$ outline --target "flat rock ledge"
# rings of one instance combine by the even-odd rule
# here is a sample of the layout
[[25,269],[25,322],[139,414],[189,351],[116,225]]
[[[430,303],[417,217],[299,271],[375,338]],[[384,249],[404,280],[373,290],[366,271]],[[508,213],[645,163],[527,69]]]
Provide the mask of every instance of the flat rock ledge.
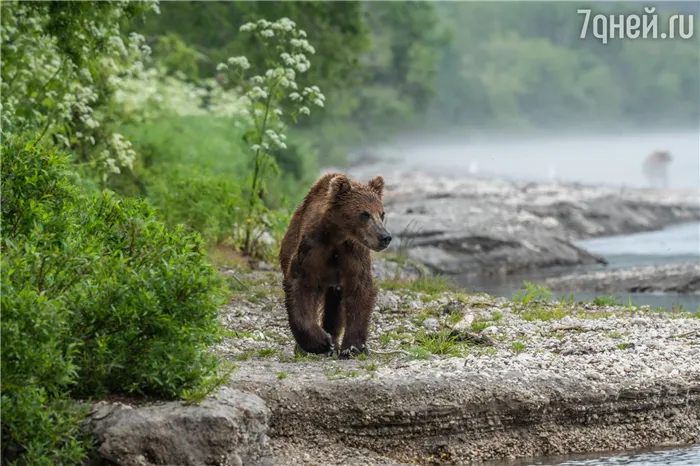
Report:
[[388,227],[396,239],[391,246],[394,251],[403,247],[408,257],[442,274],[484,275],[509,274],[556,266],[604,264],[606,260],[574,245],[574,241],[589,238],[651,231],[675,224],[700,220],[700,197],[695,190],[679,190],[625,189],[569,183],[529,183],[471,177],[448,176],[408,170],[385,164],[356,166],[346,173],[364,181],[380,173],[386,180],[385,208]]
[[272,466],[276,464],[272,459],[268,435],[270,412],[261,398],[255,395],[225,388],[198,405],[187,405],[181,402],[164,402],[139,406],[116,403],[101,402],[94,405],[90,414],[84,423],[84,428],[93,434],[99,447],[89,463],[94,465],[143,466],[167,465],[172,466],[248,466]]
[[629,268],[573,274],[545,280],[545,285],[552,290],[561,291],[589,291],[607,293],[613,293],[621,291],[632,292],[695,294],[700,294],[700,264],[687,263],[683,264],[664,265]]
[[[294,370],[289,376],[295,381],[279,380],[262,372],[248,371],[234,383],[238,388],[259,392],[273,412],[271,434],[275,440],[278,464],[346,465],[351,464],[467,464],[477,461],[651,447],[700,442],[700,381],[697,373],[639,381],[596,382],[576,371],[558,370],[523,371],[516,362],[511,367],[478,365],[464,368],[463,361],[446,361],[435,365],[417,364],[377,371],[374,379],[329,380],[323,370],[306,367],[303,374]],[[271,370],[282,369],[276,363]]]
[[[274,291],[280,286],[278,274],[256,275],[249,298],[242,295],[226,306],[222,319],[232,335],[213,350],[239,365],[228,386],[260,396],[271,411],[269,434],[276,465],[461,465],[473,462],[700,443],[700,317],[688,312],[655,312],[647,307],[613,306],[531,300],[526,304],[483,295],[464,295],[450,292],[380,291],[370,333],[369,356],[346,361],[331,357],[295,355],[281,296]],[[264,299],[256,285],[272,290]]]

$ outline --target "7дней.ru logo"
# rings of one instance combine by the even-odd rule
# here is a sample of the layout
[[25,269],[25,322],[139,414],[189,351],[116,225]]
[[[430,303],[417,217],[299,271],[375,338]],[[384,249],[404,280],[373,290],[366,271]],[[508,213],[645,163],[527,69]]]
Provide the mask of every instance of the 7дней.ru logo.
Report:
[[581,31],[580,38],[585,39],[592,21],[593,36],[601,40],[604,45],[610,39],[623,39],[650,38],[673,39],[677,37],[688,39],[693,36],[694,26],[694,18],[692,14],[674,14],[669,17],[667,31],[659,32],[658,19],[657,15],[653,15],[655,7],[646,7],[644,15],[630,14],[597,14],[591,19],[591,9],[578,9],[577,13],[585,15]]

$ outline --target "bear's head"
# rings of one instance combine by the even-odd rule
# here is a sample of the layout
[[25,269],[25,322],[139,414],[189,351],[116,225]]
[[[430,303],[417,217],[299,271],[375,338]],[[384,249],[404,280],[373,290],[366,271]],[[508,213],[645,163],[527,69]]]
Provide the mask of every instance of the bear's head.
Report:
[[339,174],[331,178],[327,194],[329,203],[327,213],[336,228],[341,229],[346,237],[374,251],[381,251],[387,248],[393,238],[384,226],[384,218],[383,197],[384,181],[381,176],[377,176],[365,184],[353,181],[343,174]]

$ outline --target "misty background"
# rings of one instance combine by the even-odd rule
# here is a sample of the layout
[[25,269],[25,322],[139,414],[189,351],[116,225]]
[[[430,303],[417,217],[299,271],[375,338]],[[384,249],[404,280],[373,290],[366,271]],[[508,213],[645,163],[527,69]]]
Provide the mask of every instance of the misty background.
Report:
[[[580,38],[583,16],[576,11],[588,7],[595,13],[644,14],[644,7],[656,6],[660,33],[666,28],[666,17],[675,13],[698,15],[698,2],[592,2],[585,4],[564,2],[169,2],[161,4],[161,14],[137,21],[131,26],[146,35],[156,61],[196,82],[217,74],[216,65],[231,55],[256,53],[237,28],[251,18],[288,16],[306,30],[316,50],[308,77],[326,93],[327,106],[292,129],[292,149],[278,156],[278,162],[291,177],[308,183],[321,165],[346,166],[349,153],[361,148],[363,153],[398,155],[414,166],[468,171],[470,166],[479,173],[529,179],[557,179],[632,186],[645,185],[640,164],[653,149],[668,149],[675,158],[669,169],[671,186],[698,187],[699,101],[699,35],[687,40],[636,39],[610,40],[606,45],[592,35],[591,26],[585,39]],[[130,135],[135,144],[150,142],[149,132],[169,133],[162,137],[182,138],[176,125],[159,122]],[[207,138],[227,138],[225,126],[218,131],[206,128]]]

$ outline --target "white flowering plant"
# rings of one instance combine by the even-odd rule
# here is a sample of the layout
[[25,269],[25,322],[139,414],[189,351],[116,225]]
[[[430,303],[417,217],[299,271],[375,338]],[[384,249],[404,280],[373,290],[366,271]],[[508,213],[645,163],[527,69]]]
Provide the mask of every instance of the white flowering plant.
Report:
[[[267,220],[276,216],[266,208],[262,198],[268,178],[279,173],[279,168],[272,154],[276,150],[287,149],[285,129],[288,123],[296,123],[300,116],[310,115],[312,106],[324,107],[325,97],[317,86],[300,87],[297,83],[297,76],[308,71],[311,65],[307,55],[315,54],[315,49],[308,41],[306,32],[297,28],[295,23],[286,17],[272,22],[263,19],[245,24],[240,28],[241,32],[251,33],[262,47],[266,70],[260,75],[248,76],[251,66],[246,56],[231,57],[224,63],[220,63],[217,68],[241,93],[243,105],[246,110],[244,116],[247,129],[245,138],[253,154],[253,164],[251,173],[246,183],[247,188],[246,217],[243,227],[242,250],[251,255],[256,249],[258,241],[273,225]],[[256,225],[264,228],[256,231]]]
[[126,76],[136,76],[142,72],[151,50],[145,45],[143,36],[136,34],[124,38],[119,25],[124,19],[150,11],[158,12],[158,0],[105,2],[29,2],[10,0],[2,2],[0,31],[2,64],[0,86],[2,97],[2,126],[5,133],[36,133],[38,140],[50,135],[56,143],[72,150],[79,162],[97,169],[105,176],[110,172],[117,173],[122,169],[131,167],[136,155],[130,143],[117,131],[110,130],[107,126],[110,116],[104,110],[119,79]]
[[247,112],[239,95],[235,90],[225,89],[214,79],[204,79],[200,85],[194,84],[180,73],[169,74],[163,66],[156,65],[148,68],[138,76],[131,76],[115,79],[113,112],[119,112],[119,121],[140,124],[161,118],[166,115],[191,116],[209,115],[214,117],[235,118]]

